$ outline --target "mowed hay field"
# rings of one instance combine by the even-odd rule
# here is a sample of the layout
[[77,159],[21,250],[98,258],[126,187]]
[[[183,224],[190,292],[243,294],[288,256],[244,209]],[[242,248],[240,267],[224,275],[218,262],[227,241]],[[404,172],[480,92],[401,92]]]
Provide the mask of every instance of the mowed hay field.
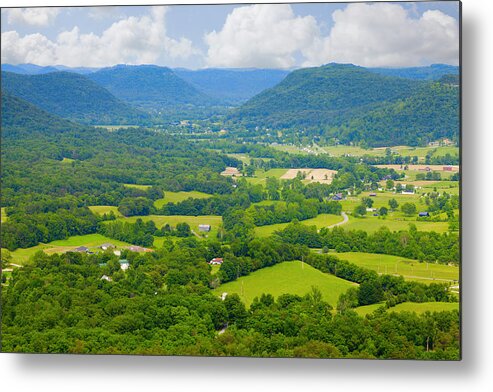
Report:
[[164,198],[159,199],[154,201],[154,205],[156,208],[160,208],[164,205],[171,202],[174,203],[178,203],[185,200],[189,198],[202,199],[212,197],[212,195],[205,193],[197,191],[192,191],[186,192],[184,191],[176,192],[164,191]]
[[118,207],[114,206],[89,206],[88,208],[94,213],[100,215],[108,214],[112,211],[116,217],[120,217],[123,215],[118,211]]
[[244,303],[249,307],[255,297],[259,297],[263,293],[271,293],[276,299],[279,295],[288,293],[291,294],[304,295],[312,291],[312,287],[317,287],[322,293],[323,299],[335,307],[340,294],[345,292],[348,288],[357,286],[357,284],[336,277],[332,275],[323,273],[308,265],[299,261],[294,261],[290,262],[285,262],[258,270],[247,276],[241,277],[235,281],[224,284],[213,290],[219,297],[223,293],[233,294],[234,293],[238,294]]
[[266,171],[262,170],[256,170],[255,175],[254,177],[244,177],[248,182],[255,185],[260,184],[265,186],[266,180],[266,178],[271,177],[279,178],[283,176],[288,170],[287,168],[274,168],[276,169],[271,169]]
[[279,179],[294,179],[301,172],[304,176],[304,182],[308,183],[312,183],[316,182],[320,183],[329,184],[331,183],[337,171],[333,170],[325,169],[300,168],[299,168],[294,169],[290,169],[284,174]]
[[[327,214],[321,214],[317,216],[317,217],[301,221],[299,222],[307,226],[311,226],[315,225],[318,229],[332,225],[343,221],[343,217],[339,215]],[[281,223],[279,224],[268,225],[255,227],[255,232],[257,236],[262,237],[267,237],[271,235],[276,231],[283,230],[290,223]]]
[[[459,310],[459,302],[429,302],[419,303],[405,302],[392,307],[385,310],[388,312],[414,312],[418,314],[422,314],[426,312],[437,312]],[[358,315],[363,316],[373,313],[376,310],[381,307],[385,308],[385,304],[381,303],[358,307],[354,309]]]
[[430,263],[425,262],[421,263],[417,260],[410,259],[398,256],[357,252],[349,252],[345,253],[339,253],[335,254],[338,258],[365,268],[371,269],[381,274],[394,274],[401,275],[408,280],[413,280],[430,283],[435,282],[455,282],[459,280],[459,267],[455,266]]
[[118,247],[123,247],[131,245],[131,244],[106,237],[100,234],[90,234],[86,235],[69,237],[68,239],[55,241],[45,244],[40,244],[36,246],[28,248],[20,248],[11,252],[13,263],[22,265],[27,263],[34,254],[39,251],[43,251],[48,254],[59,253],[64,253],[80,246],[85,246],[93,251],[97,250],[99,246],[105,243],[111,243]]

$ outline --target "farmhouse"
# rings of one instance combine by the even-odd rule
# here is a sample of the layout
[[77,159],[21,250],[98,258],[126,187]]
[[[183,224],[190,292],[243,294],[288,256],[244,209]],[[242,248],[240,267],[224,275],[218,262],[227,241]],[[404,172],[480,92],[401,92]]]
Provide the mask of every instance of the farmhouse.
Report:
[[378,195],[375,193],[370,193],[369,196],[371,197],[375,197]]
[[430,216],[429,213],[430,212],[419,212],[418,216],[421,217],[428,217]]
[[81,247],[78,247],[73,250],[74,252],[87,253],[89,249],[88,248],[84,246],[79,246]]
[[128,260],[124,259],[123,259],[119,261],[120,265],[120,268],[123,270],[127,270],[129,268],[129,264]]
[[199,231],[202,232],[210,232],[211,228],[211,225],[205,224],[199,224],[198,227],[199,227]]
[[414,193],[414,191],[406,190],[402,190],[402,192],[400,193],[407,195],[413,195]]
[[105,243],[100,246],[100,247],[102,250],[106,250],[111,248],[115,248],[116,246],[110,243]]
[[214,258],[209,261],[210,266],[211,265],[221,265],[223,263],[223,259],[221,258]]
[[332,198],[332,200],[339,201],[343,199],[343,195],[342,193],[339,193],[335,194]]

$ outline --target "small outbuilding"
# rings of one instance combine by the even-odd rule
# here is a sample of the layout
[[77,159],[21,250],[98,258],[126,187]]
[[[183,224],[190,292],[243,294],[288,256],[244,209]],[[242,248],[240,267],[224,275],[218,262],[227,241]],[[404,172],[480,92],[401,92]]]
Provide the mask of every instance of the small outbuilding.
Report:
[[421,217],[428,217],[430,216],[429,212],[419,212],[418,216]]
[[223,259],[221,258],[214,258],[209,261],[210,266],[211,265],[221,265],[223,263]]
[[110,243],[105,243],[101,245],[100,244],[100,248],[103,250],[112,249],[112,248],[116,248],[116,246]]
[[198,227],[199,227],[199,231],[202,232],[210,232],[211,228],[211,225],[205,224],[199,224]]
[[128,260],[124,259],[120,260],[119,259],[120,267],[121,269],[125,271],[126,270],[129,268],[129,264]]
[[84,246],[81,246],[74,249],[75,252],[86,253],[88,252],[89,248],[88,248]]

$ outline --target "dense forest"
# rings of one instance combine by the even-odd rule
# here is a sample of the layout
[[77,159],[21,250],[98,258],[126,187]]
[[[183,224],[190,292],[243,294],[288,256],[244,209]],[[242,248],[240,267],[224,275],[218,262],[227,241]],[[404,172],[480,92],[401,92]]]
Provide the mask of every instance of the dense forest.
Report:
[[278,85],[259,94],[233,112],[230,117],[231,121],[240,123],[253,130],[257,127],[290,130],[305,130],[312,135],[324,135],[336,139],[344,144],[364,141],[368,146],[409,145],[422,145],[445,136],[457,141],[459,132],[457,119],[459,99],[457,87],[437,82],[429,82],[382,75],[357,66],[338,64],[330,64],[325,66],[298,70],[291,73]]
[[135,108],[119,100],[104,88],[82,75],[69,72],[55,72],[37,75],[24,75],[8,72],[2,72],[2,91],[23,99],[48,112],[68,119],[87,124],[144,124],[150,120],[150,116],[146,113]]

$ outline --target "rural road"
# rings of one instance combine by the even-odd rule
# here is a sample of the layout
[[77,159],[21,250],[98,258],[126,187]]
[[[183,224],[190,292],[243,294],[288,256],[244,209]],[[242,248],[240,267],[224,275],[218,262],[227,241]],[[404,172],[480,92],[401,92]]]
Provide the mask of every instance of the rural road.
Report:
[[327,228],[331,228],[342,225],[348,222],[349,219],[346,213],[345,212],[341,212],[341,214],[343,217],[343,221],[327,226]]

